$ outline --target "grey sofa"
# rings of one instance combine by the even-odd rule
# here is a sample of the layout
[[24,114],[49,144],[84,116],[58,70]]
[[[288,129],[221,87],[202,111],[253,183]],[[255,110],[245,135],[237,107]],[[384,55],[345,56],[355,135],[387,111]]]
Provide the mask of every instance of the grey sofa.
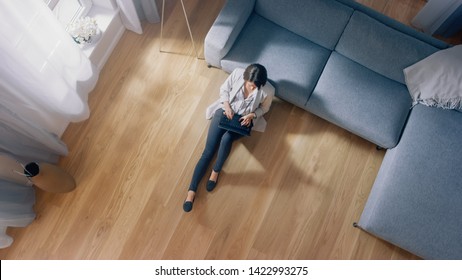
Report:
[[363,212],[359,224],[361,228],[413,253],[427,259],[462,259],[462,153],[461,149],[462,131],[462,113],[455,110],[447,110],[417,105],[412,110],[399,144],[394,148],[387,151]]
[[[453,229],[462,229],[462,221],[455,213],[461,213],[461,181],[454,168],[447,168],[447,162],[456,158],[459,167],[462,154],[459,146],[453,148],[453,154],[433,151],[433,146],[440,150],[446,135],[452,139],[462,138],[462,127],[454,119],[462,120],[461,112],[417,106],[411,110],[411,99],[404,80],[403,69],[439,50],[447,48],[447,44],[417,31],[353,1],[345,0],[228,0],[207,35],[204,43],[205,58],[208,64],[230,72],[237,67],[243,67],[253,62],[258,62],[266,66],[270,80],[275,87],[278,97],[319,116],[388,150],[358,226],[373,234],[424,258],[462,258],[462,235]],[[426,122],[435,129],[427,131],[426,142],[420,139],[424,135],[413,132]],[[429,171],[439,170],[430,180],[424,180],[420,173],[415,172],[415,164],[422,167],[421,173],[433,174]],[[432,123],[434,119],[449,119],[451,127]],[[419,207],[435,207],[427,218],[420,217],[426,214]],[[443,227],[441,221],[453,221],[451,226]],[[423,184],[426,192],[418,190]],[[431,138],[431,133],[441,133]]]

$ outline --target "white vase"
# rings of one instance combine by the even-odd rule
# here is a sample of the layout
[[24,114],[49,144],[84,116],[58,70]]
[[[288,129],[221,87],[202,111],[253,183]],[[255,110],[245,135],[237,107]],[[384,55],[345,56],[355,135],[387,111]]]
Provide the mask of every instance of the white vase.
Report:
[[84,47],[90,46],[96,44],[99,40],[102,34],[101,30],[99,29],[97,29],[95,34],[86,39],[82,37],[73,37],[74,40],[79,46]]
[[37,187],[48,192],[57,193],[62,193],[69,192],[75,189],[76,183],[74,179],[71,175],[61,168],[55,165],[47,163],[39,163],[31,162],[25,166],[24,173],[31,181]]

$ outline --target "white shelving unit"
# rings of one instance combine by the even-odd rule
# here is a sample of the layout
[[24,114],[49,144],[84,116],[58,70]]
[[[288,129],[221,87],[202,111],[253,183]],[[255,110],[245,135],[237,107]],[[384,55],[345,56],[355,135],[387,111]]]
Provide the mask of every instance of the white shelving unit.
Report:
[[103,68],[107,60],[123,34],[125,29],[119,14],[119,8],[111,5],[106,6],[102,6],[94,4],[87,15],[88,16],[96,19],[99,28],[101,33],[97,39],[90,44],[80,46],[83,51],[98,68],[100,70]]
[[[100,71],[102,70],[109,57],[126,29],[121,20],[119,9],[114,0],[92,0],[92,5],[90,10],[85,16],[93,18],[97,21],[98,27],[100,29],[100,33],[91,44],[79,45],[84,53]],[[56,133],[60,138],[69,124],[70,123],[56,120],[55,129],[54,133]]]

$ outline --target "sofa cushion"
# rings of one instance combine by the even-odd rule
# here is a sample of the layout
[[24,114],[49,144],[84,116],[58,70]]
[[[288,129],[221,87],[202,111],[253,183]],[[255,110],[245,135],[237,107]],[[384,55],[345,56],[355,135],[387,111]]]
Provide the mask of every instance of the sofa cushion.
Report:
[[256,13],[273,22],[313,42],[331,50],[333,50],[349,19],[354,10],[336,1],[328,0],[306,0],[302,1],[298,0],[257,0],[255,6]]
[[366,15],[361,12],[355,11],[352,16],[335,50],[345,56],[384,76],[404,84],[404,78],[403,69],[417,62],[440,49],[435,47],[406,34],[400,32]]
[[448,110],[420,105],[416,105],[411,111],[409,119],[398,146],[391,150],[387,151],[380,169],[359,222],[360,227],[373,234],[421,257],[428,259],[462,259],[462,181],[460,175],[460,168],[462,164],[462,151],[461,147],[462,131],[462,113],[455,110]]
[[253,14],[248,21],[231,49],[221,62],[221,66],[225,71],[230,72],[237,67],[246,67],[248,64],[256,62],[260,63],[266,67],[268,72],[268,77],[273,81],[276,86],[276,95],[300,107],[304,106],[316,83],[329,56],[331,51],[315,44],[271,22],[256,14]]
[[411,99],[405,85],[380,75],[333,51],[313,93],[305,106],[307,110],[384,148],[396,147],[411,106]]

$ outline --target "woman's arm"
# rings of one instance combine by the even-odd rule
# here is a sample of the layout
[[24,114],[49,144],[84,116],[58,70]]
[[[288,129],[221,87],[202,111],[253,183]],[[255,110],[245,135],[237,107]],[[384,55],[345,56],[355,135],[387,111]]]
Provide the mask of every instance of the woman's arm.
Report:
[[241,123],[241,125],[245,126],[249,126],[251,124],[252,120],[262,116],[267,112],[268,112],[271,105],[272,99],[272,97],[268,95],[256,110],[244,116],[240,119]]
[[256,110],[254,111],[255,115],[255,119],[262,116],[269,111],[269,110],[271,106],[272,102],[275,92],[275,89],[268,81],[265,86],[262,89],[264,92],[266,96],[260,103]]
[[231,101],[230,100],[230,94],[236,81],[238,77],[237,72],[241,72],[237,70],[239,69],[235,69],[227,78],[220,88],[220,100],[222,103]]
[[222,104],[223,102],[224,111],[225,115],[230,119],[232,119],[234,113],[230,106],[229,101],[230,103],[230,94],[233,89],[234,86],[236,86],[236,83],[242,75],[242,70],[240,69],[235,69],[228,77],[225,81],[220,88],[220,100]]
[[271,86],[267,87],[266,86],[267,91],[264,91],[263,95],[266,96],[261,101],[259,105],[254,112],[252,112],[244,116],[240,119],[241,123],[241,125],[249,126],[252,120],[262,116],[269,111],[270,107],[271,107],[272,101],[274,94],[274,88]]

